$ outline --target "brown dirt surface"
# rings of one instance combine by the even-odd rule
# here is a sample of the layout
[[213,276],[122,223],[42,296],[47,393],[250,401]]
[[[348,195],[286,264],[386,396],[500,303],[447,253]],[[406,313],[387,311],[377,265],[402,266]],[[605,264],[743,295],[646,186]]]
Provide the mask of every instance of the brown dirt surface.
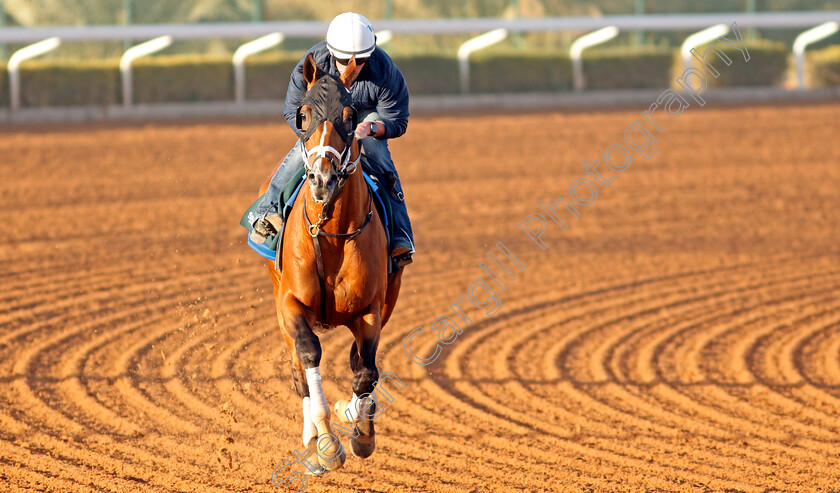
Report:
[[[407,136],[391,142],[416,228],[418,254],[404,277],[401,300],[380,341],[379,369],[396,374],[405,384],[377,421],[378,449],[367,461],[349,456],[344,468],[308,482],[311,492],[704,491],[840,491],[840,104],[691,108],[678,118],[664,121],[656,155],[647,161],[634,151],[630,168],[617,175],[564,231],[548,220],[543,251],[518,226],[525,217],[559,197],[569,197],[569,184],[584,175],[581,161],[602,160],[603,149],[617,143],[642,110],[413,117]],[[261,182],[294,141],[288,127],[279,121],[255,121],[8,127],[0,129],[0,211],[0,490],[71,492],[266,492],[295,490],[271,484],[272,469],[289,459],[281,477],[303,470],[291,454],[300,448],[300,400],[292,387],[288,351],[278,332],[266,266],[247,246],[238,220]],[[498,241],[511,250],[527,269],[497,292],[502,307],[491,316],[462,299],[461,306],[471,322],[428,368],[411,363],[403,349],[405,334],[446,314],[479,276],[490,279],[478,265]],[[330,402],[350,395],[349,331],[340,327],[322,335],[324,386]],[[428,352],[437,340],[423,333],[414,346]]]

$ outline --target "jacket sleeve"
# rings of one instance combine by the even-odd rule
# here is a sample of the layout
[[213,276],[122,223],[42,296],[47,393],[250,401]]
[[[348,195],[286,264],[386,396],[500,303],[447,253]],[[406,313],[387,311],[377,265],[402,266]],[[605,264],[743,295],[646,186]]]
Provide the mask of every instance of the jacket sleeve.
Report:
[[384,75],[378,98],[377,111],[385,124],[385,134],[378,139],[390,139],[400,137],[406,132],[409,115],[409,92],[403,76],[394,63],[389,58],[389,68]]
[[296,125],[296,117],[297,109],[300,105],[306,92],[306,84],[303,74],[303,66],[306,56],[306,54],[298,63],[291,74],[285,100],[284,111],[284,115],[288,123],[297,136],[301,138],[301,134]]

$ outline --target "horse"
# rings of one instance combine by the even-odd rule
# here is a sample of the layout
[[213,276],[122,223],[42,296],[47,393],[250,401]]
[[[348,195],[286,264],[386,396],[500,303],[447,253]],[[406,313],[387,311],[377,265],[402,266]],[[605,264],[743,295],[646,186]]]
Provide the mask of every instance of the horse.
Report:
[[[376,447],[373,417],[376,412],[377,399],[374,388],[379,376],[375,358],[381,331],[393,312],[399,294],[402,268],[388,274],[389,256],[385,229],[362,173],[357,171],[361,148],[354,134],[357,116],[350,103],[349,89],[355,77],[356,62],[354,58],[340,77],[320,73],[311,53],[304,61],[303,73],[307,89],[296,119],[305,147],[305,180],[285,223],[281,270],[276,270],[273,261],[267,261],[273,286],[278,321],[285,341],[292,353],[292,372],[295,389],[302,400],[303,420],[302,441],[309,451],[317,454],[320,469],[309,474],[319,474],[342,467],[346,459],[344,448],[331,432],[329,405],[323,390],[319,366],[322,354],[320,342],[313,329],[346,326],[354,336],[349,361],[353,375],[351,400],[336,402],[335,410],[342,421],[351,423],[354,434],[350,441],[353,454],[362,458],[370,456]],[[264,194],[270,180],[262,185],[260,193]]]

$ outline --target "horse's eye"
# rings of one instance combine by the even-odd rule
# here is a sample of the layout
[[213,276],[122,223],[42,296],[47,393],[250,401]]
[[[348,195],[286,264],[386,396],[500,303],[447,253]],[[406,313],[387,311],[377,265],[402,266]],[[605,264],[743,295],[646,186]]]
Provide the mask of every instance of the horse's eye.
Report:
[[348,107],[344,109],[343,114],[343,122],[346,130],[349,132],[354,130],[354,115],[352,109]]
[[311,109],[308,105],[301,108],[299,116],[299,126],[300,130],[305,131],[307,130],[310,123],[311,117]]

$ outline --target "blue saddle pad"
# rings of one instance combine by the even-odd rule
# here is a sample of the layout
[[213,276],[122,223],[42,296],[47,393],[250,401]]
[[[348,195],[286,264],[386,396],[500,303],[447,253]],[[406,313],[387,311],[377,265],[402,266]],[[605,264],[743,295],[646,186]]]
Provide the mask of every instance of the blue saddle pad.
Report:
[[[379,192],[380,188],[378,184],[367,172],[363,171],[363,175],[375,200],[375,203],[385,226],[386,234],[391,231],[390,223],[391,219],[386,211],[391,211],[384,202]],[[249,234],[246,244],[264,258],[277,262],[277,252],[282,250],[282,231],[278,233],[280,237],[276,243],[276,247],[270,246],[268,242],[263,244],[258,244],[252,241]],[[292,208],[305,180],[301,179],[293,192],[285,202],[281,209],[288,212]],[[252,219],[249,215],[251,208],[246,214],[248,224],[254,224]],[[390,234],[387,242],[390,244]],[[252,208],[256,207],[256,201]]]

